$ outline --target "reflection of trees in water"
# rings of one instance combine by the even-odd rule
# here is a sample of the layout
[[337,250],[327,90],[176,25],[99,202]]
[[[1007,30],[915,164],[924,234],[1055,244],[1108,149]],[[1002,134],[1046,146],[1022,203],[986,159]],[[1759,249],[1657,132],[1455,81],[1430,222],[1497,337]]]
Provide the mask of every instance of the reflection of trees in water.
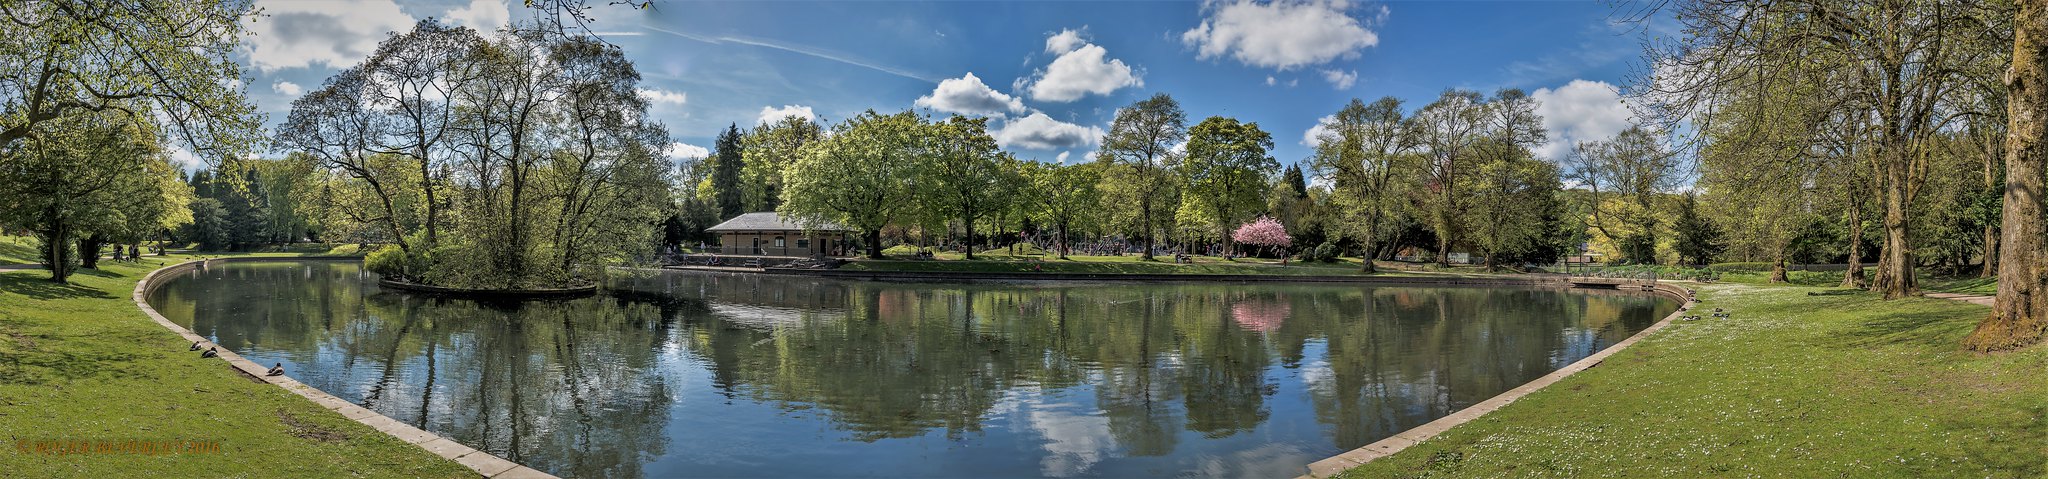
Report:
[[[1178,284],[1136,286],[895,284],[762,276],[671,273],[622,279],[614,297],[501,305],[390,294],[365,294],[354,265],[335,264],[331,269],[230,268],[252,287],[195,291],[167,287],[156,296],[160,311],[207,315],[191,306],[199,296],[245,304],[236,333],[270,349],[342,356],[352,375],[322,389],[358,391],[370,407],[522,462],[570,476],[633,476],[668,447],[664,428],[686,371],[662,370],[663,356],[675,352],[700,358],[715,389],[726,396],[780,404],[786,412],[816,409],[854,440],[875,441],[939,432],[954,440],[978,433],[1012,391],[1088,387],[1120,455],[1172,455],[1185,430],[1216,439],[1244,434],[1269,421],[1277,367],[1299,369],[1314,416],[1339,448],[1356,447],[1493,395],[1622,338],[1655,320],[1647,298],[1510,289]],[[203,322],[194,329],[210,335],[223,326]]]

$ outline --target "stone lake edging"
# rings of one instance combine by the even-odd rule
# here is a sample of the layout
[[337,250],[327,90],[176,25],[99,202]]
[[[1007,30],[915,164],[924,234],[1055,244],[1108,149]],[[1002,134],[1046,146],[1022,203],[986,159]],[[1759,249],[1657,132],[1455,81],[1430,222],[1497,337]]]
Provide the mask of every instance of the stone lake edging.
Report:
[[[285,376],[266,376],[268,369],[226,349],[219,349],[218,357],[244,375],[279,387],[308,399],[347,418],[469,468],[484,477],[515,479],[556,477],[456,442],[372,411]],[[134,303],[156,323],[204,347],[219,347],[215,343],[167,319],[146,302],[147,294],[158,286],[157,279],[216,263],[241,262],[311,261],[361,261],[360,257],[311,256],[307,257],[244,257],[195,260],[159,268],[145,276],[137,285],[132,296]]]
[[1409,447],[1434,437],[1454,427],[1476,419],[1581,371],[1594,367],[1613,354],[1664,328],[1696,305],[1689,289],[1668,283],[1656,283],[1651,292],[1680,301],[1681,307],[1654,324],[1622,341],[1534,380],[1446,416],[1358,448],[1309,464],[1309,472],[1303,478],[1326,478],[1377,459],[1395,454]]

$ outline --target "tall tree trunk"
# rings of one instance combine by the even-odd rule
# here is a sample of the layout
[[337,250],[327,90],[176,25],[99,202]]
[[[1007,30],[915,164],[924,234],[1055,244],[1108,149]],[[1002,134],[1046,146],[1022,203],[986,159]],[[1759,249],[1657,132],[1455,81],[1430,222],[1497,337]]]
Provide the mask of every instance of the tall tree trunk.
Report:
[[2014,349],[2038,342],[2048,333],[2048,220],[2044,220],[2048,205],[2044,205],[2044,167],[2048,167],[2048,144],[2043,143],[2048,131],[2048,87],[2048,2],[2020,2],[2015,24],[2015,46],[2007,80],[2009,125],[2006,144],[2006,177],[2002,215],[2003,245],[1994,310],[1964,341],[1964,347],[1979,351]]
[[100,257],[100,251],[104,248],[106,241],[102,235],[96,233],[78,238],[78,251],[82,269],[97,269],[97,262]]
[[56,209],[53,205],[45,214],[45,226],[40,233],[43,240],[42,258],[45,268],[51,272],[51,281],[59,283],[67,283],[69,275],[73,272],[71,249],[71,233],[70,225],[62,220]]
[[880,229],[869,230],[865,235],[865,238],[867,243],[868,255],[870,259],[883,259],[880,237]]
[[1784,248],[1781,246],[1774,255],[1773,265],[1769,279],[1770,283],[1788,283],[1789,281],[1786,265],[1786,256],[1784,252]]
[[[1141,256],[1141,260],[1150,261],[1154,259],[1152,251],[1153,241],[1153,232],[1152,201],[1148,194],[1146,198],[1141,199],[1141,214],[1142,230],[1144,234],[1143,249]],[[1150,177],[1144,180],[1150,181]]]
[[[964,250],[964,258],[967,260],[974,260],[974,254],[973,249],[975,245],[975,241],[973,222],[970,215],[963,219],[964,230],[966,238],[963,242]],[[969,212],[971,216],[971,208]]]
[[1849,231],[1847,267],[1840,288],[1862,288],[1866,285],[1861,258],[1862,253],[1861,248],[1863,229],[1861,225],[1862,196],[1851,190],[1852,199],[1847,209],[1845,222]]
[[[1983,233],[1984,244],[1982,266],[1979,272],[1979,277],[1984,278],[1996,277],[1997,273],[1999,256],[1999,242],[2000,238],[1999,225],[1995,224],[1986,224]],[[1997,164],[1993,160],[1998,158],[1998,152],[1993,148],[1986,146],[1985,165],[1983,172],[1983,179],[1986,189],[1997,187]]]
[[[1913,269],[1914,263],[1909,245],[1908,222],[1906,207],[1906,166],[1902,160],[1887,161],[1886,173],[1887,179],[1884,183],[1884,200],[1885,214],[1883,220],[1885,232],[1885,247],[1879,263],[1880,273],[1872,288],[1882,293],[1886,299],[1895,299],[1914,294],[1917,289]],[[1907,154],[1900,148],[1895,147],[1884,153],[1888,155],[1902,155]]]

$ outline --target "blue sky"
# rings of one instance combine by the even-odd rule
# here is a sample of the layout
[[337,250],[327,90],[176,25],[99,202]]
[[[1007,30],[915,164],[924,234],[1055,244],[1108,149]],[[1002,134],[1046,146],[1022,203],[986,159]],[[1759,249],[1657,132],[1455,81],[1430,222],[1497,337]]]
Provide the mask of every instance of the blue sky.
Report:
[[[661,2],[646,11],[606,6],[595,0],[593,29],[624,49],[643,74],[642,92],[677,143],[672,155],[697,156],[728,123],[747,127],[777,115],[800,114],[836,121],[869,109],[888,112],[909,108],[990,116],[998,141],[1021,157],[1050,161],[1083,161],[1095,149],[1116,108],[1161,92],[1175,96],[1194,123],[1212,114],[1256,122],[1275,137],[1275,158],[1288,165],[1311,154],[1304,134],[1351,98],[1402,97],[1411,109],[1426,104],[1445,88],[1525,88],[1541,101],[1553,142],[1538,152],[1554,159],[1573,141],[1603,139],[1626,127],[1631,116],[1615,91],[1637,66],[1642,30],[1612,23],[1613,9],[1607,2],[1366,2],[1325,0],[1266,2]],[[267,16],[250,25],[255,34],[242,51],[250,95],[275,124],[283,120],[291,100],[366,55],[388,31],[408,29],[416,19],[430,16],[486,30],[532,16],[530,10],[499,0],[257,0]]]

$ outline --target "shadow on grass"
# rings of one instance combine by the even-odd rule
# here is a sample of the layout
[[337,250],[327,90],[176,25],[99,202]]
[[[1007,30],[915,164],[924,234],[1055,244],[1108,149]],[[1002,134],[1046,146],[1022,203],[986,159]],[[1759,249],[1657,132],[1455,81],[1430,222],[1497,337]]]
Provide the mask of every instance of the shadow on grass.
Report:
[[[75,285],[52,282],[46,273],[15,272],[15,273],[0,274],[0,293],[18,294],[39,300],[55,300],[75,298],[99,298],[104,299],[116,297],[103,291]],[[96,276],[118,276],[111,273],[100,272]]]
[[1899,307],[1893,303],[1879,306],[1892,306],[1874,312],[1845,331],[1846,343],[1856,346],[1899,345],[1904,344],[1924,346],[1933,349],[1957,349],[1961,338],[1976,324],[1975,316],[1949,309],[1918,306]]

